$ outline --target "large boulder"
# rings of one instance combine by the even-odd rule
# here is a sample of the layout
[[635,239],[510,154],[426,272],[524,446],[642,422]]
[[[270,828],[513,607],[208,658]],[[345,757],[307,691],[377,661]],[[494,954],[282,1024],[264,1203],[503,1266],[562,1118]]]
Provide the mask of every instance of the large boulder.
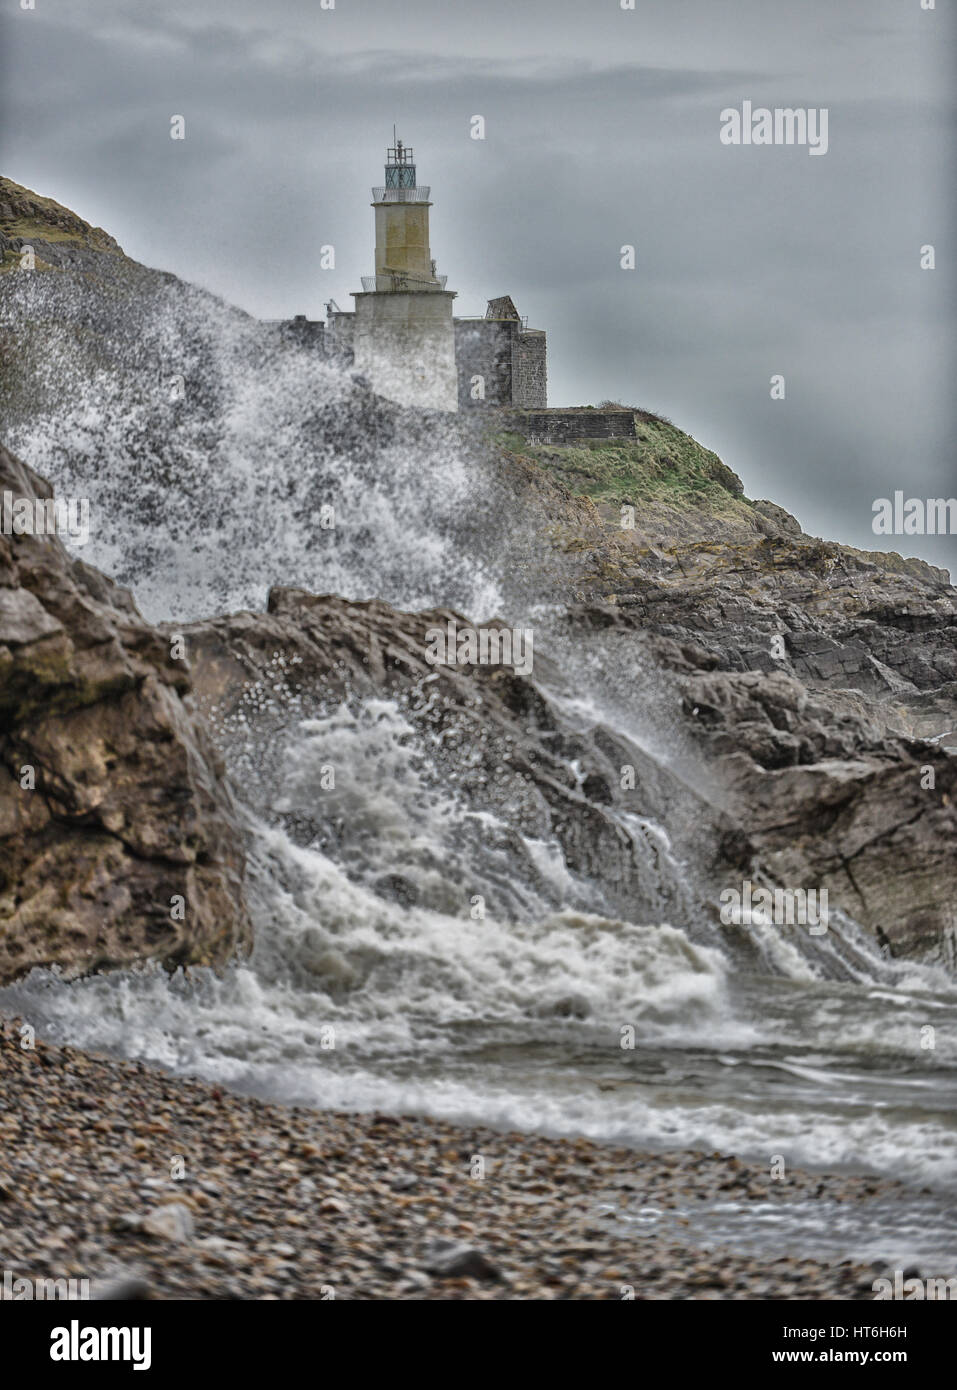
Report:
[[[37,965],[58,965],[71,975],[155,958],[170,967],[190,963],[218,963],[249,943],[250,927],[244,903],[242,829],[218,759],[190,705],[189,671],[159,632],[142,621],[128,592],[68,554],[56,535],[0,535],[0,981],[8,981]],[[0,446],[0,491],[10,500],[53,497],[49,485]]]

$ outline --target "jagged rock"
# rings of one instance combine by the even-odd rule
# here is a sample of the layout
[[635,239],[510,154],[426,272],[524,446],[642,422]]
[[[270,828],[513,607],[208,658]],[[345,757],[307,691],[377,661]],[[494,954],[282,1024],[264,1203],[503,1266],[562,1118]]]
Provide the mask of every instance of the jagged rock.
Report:
[[[86,565],[71,560],[56,537],[0,535],[0,980],[8,981],[36,965],[60,965],[68,975],[155,958],[168,965],[220,962],[249,941],[250,930],[242,893],[243,859],[240,822],[219,762],[199,721],[186,703],[191,683],[183,662],[171,659],[169,644],[140,618],[129,594]],[[51,497],[49,485],[0,447],[0,489],[22,498]],[[172,906],[181,897],[182,915]]]
[[[446,608],[406,614],[380,601],[350,601],[289,588],[271,589],[267,614],[242,613],[177,628],[187,639],[199,707],[210,715],[212,729],[224,752],[240,760],[233,769],[255,805],[270,805],[275,797],[276,770],[293,711],[304,717],[342,702],[394,697],[434,754],[444,776],[475,811],[490,810],[507,829],[510,847],[522,856],[521,837],[556,837],[570,869],[594,881],[609,903],[638,922],[681,913],[683,886],[640,871],[655,855],[639,836],[628,835],[614,812],[621,764],[636,765],[639,784],[629,809],[649,814],[666,799],[676,811],[687,805],[689,825],[707,814],[705,803],[631,743],[626,744],[605,728],[583,738],[568,724],[537,682],[502,666],[431,666],[426,659],[426,629],[465,619]],[[317,830],[307,810],[284,818],[288,833],[308,844]],[[267,687],[280,693],[278,714],[260,710],[254,692]],[[553,669],[546,655],[535,652],[535,677]],[[388,896],[402,898],[403,884],[384,884]],[[258,753],[249,765],[241,761],[251,740]],[[270,753],[271,729],[276,733],[275,757]],[[703,832],[696,828],[694,840],[700,847]],[[581,783],[572,767],[584,768]]]
[[726,813],[735,826],[722,843],[722,855],[745,876],[756,862],[779,883],[827,888],[832,904],[844,908],[897,954],[922,956],[957,965],[957,855],[957,760],[940,746],[884,735],[879,722],[844,709],[840,713],[786,674],[711,672],[682,678],[685,713],[698,729],[700,744],[714,772],[724,777]]
[[635,528],[624,532],[608,510],[580,526],[573,552],[579,568],[577,603],[571,606],[569,631],[605,633],[645,644],[651,659],[676,676],[684,717],[702,756],[702,777],[714,783],[729,825],[721,832],[717,860],[744,872],[758,862],[781,884],[827,886],[830,897],[897,953],[957,962],[955,779],[957,774],[957,595],[945,570],[892,553],[866,552],[805,536],[795,520],[768,502],[727,504],[689,498],[683,513],[665,513],[658,501],[637,507]]
[[708,522],[690,505],[688,517],[671,517],[668,536],[657,513],[640,520],[634,531],[622,532],[604,523],[583,527],[578,559],[581,570],[579,603],[572,606],[572,618],[585,626],[646,632],[684,648],[700,648],[718,669],[785,673],[817,692],[826,705],[842,704],[850,694],[863,700],[886,731],[928,738],[950,727],[938,721],[957,709],[953,694],[957,677],[957,595],[945,572],[918,560],[858,551],[783,528],[774,535],[760,534],[769,504],[761,503],[761,523],[740,514],[728,522],[724,538],[700,541]]
[[[955,939],[957,762],[944,748],[889,733],[879,703],[853,691],[810,689],[792,673],[720,670],[721,655],[687,642],[635,632],[633,640],[663,675],[657,697],[683,723],[700,763],[700,794],[650,754],[602,725],[585,734],[570,728],[545,691],[554,668],[546,653],[536,651],[534,679],[502,667],[430,667],[425,660],[425,630],[456,616],[447,610],[403,614],[378,601],[358,602],[281,587],[270,592],[268,614],[243,613],[186,626],[198,701],[213,714],[218,739],[245,747],[253,726],[257,747],[268,748],[270,717],[249,696],[266,687],[283,691],[277,734],[282,737],[291,707],[303,715],[353,698],[394,697],[441,755],[444,771],[475,809],[506,810],[512,833],[558,840],[569,868],[591,877],[618,910],[636,920],[666,920],[713,912],[720,888],[749,874],[756,862],[782,886],[828,888],[831,908],[843,908],[897,954],[952,960]],[[697,879],[669,897],[660,879],[648,890],[660,861],[641,857],[647,847],[624,834],[618,810],[658,817],[666,806],[673,849]],[[265,783],[257,788],[255,767],[245,779],[253,797],[268,802],[278,761],[265,756]],[[288,832],[308,843],[316,829],[308,814],[287,819]],[[610,605],[578,610],[578,626],[615,617]],[[635,767],[637,787],[623,798],[618,773],[625,763]],[[934,771],[934,789],[921,786],[927,769]]]
[[803,534],[801,524],[782,507],[768,500],[760,499],[753,503],[755,513],[771,522],[772,526],[767,530],[767,534],[772,534],[783,531],[788,534],[799,535]]
[[36,267],[40,270],[56,267],[88,270],[101,264],[105,255],[117,263],[127,261],[118,243],[101,228],[93,227],[68,209],[48,198],[43,197],[5,177],[0,177],[0,270],[16,265],[20,251],[26,244],[33,248]]

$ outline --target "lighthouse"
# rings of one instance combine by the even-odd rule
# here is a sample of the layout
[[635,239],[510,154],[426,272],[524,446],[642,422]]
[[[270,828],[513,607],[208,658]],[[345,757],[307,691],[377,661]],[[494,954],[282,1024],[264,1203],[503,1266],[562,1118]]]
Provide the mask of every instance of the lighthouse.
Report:
[[355,312],[353,335],[355,370],[367,378],[374,392],[403,405],[455,412],[458,407],[458,386],[452,306],[455,293],[446,288],[446,276],[438,276],[430,247],[429,231],[430,187],[418,185],[413,149],[396,140],[387,152],[384,185],[372,189],[375,224],[375,275],[362,277],[362,291],[354,294]]
[[362,277],[362,291],[354,294],[355,310],[342,310],[333,299],[327,300],[325,324],[299,316],[280,325],[287,343],[314,346],[331,362],[366,382],[376,394],[410,407],[451,412],[496,406],[538,411],[547,408],[546,334],[529,326],[508,294],[491,298],[483,316],[453,317],[452,302],[457,295],[446,288],[446,276],[438,274],[431,250],[429,226],[430,188],[418,185],[414,151],[394,137],[386,159],[384,185],[372,189],[375,224],[375,274]]

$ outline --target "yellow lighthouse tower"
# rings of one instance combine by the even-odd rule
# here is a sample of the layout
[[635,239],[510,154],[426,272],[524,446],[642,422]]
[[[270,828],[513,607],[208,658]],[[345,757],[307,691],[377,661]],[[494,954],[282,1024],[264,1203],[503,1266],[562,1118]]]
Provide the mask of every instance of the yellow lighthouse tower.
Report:
[[451,411],[457,410],[457,383],[452,306],[455,293],[446,289],[446,277],[437,275],[429,244],[429,186],[417,187],[413,150],[397,140],[387,153],[385,184],[372,190],[375,219],[375,275],[362,278],[362,292],[355,294],[354,358],[356,370],[368,378],[374,391],[403,405]]

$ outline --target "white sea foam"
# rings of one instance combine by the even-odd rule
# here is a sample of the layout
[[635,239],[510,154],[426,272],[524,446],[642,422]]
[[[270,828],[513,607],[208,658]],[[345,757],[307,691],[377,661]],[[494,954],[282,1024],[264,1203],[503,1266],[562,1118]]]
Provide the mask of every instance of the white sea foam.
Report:
[[[737,969],[723,934],[697,914],[674,828],[680,812],[663,794],[645,815],[614,813],[648,912],[638,922],[613,907],[600,867],[590,877],[570,867],[556,838],[515,825],[507,805],[473,805],[447,774],[440,743],[426,743],[391,700],[308,715],[265,679],[229,752],[259,816],[250,823],[248,884],[257,941],[252,957],[217,974],[144,969],[67,983],[44,971],[0,993],[0,1001],[71,1044],[108,1049],[281,1099],[325,1106],[403,1110],[636,1144],[695,1145],[826,1168],[846,1164],[947,1184],[957,1180],[957,1011],[952,982],[938,970],[885,959],[852,921],[836,913],[827,937],[813,943],[768,929],[750,976]],[[516,520],[491,503],[489,480],[458,427],[401,423],[383,438],[354,385],[308,350],[291,344],[263,355],[261,327],[189,289],[157,290],[141,324],[121,316],[89,356],[75,327],[69,279],[49,276],[3,298],[5,324],[44,322],[34,394],[6,440],[64,493],[91,497],[91,540],[81,557],[132,584],[148,617],[175,620],[261,604],[275,582],[410,607],[449,604],[473,617],[505,610],[512,600],[506,531]],[[611,673],[604,650],[566,652],[565,693],[548,692],[580,730],[602,722],[660,766],[686,767],[686,785],[698,790],[698,770],[647,714],[656,684],[636,685],[633,658]],[[168,376],[184,377],[185,400],[169,400]],[[317,525],[320,505],[335,506],[335,528]],[[934,1025],[934,1050],[921,1050],[925,1025]],[[325,765],[338,769],[334,788],[322,784]],[[547,628],[554,616],[547,603],[536,613]]]

